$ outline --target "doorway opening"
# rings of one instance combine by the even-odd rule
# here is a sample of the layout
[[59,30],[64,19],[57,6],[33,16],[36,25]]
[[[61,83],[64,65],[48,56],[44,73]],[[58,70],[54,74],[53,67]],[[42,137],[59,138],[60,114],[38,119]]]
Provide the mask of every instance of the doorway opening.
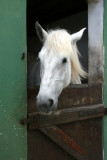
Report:
[[[47,1],[40,0],[36,0],[38,1],[30,0],[32,1],[27,1],[27,47],[28,57],[28,61],[27,72],[28,70],[27,81],[28,87],[35,87],[40,85],[40,80],[39,61],[37,60],[38,54],[42,46],[37,36],[35,29],[35,22],[38,21],[42,26],[45,30],[50,29],[60,28],[68,30],[71,34],[76,32],[85,27],[87,28],[81,40],[77,42],[77,45],[79,50],[81,54],[80,61],[82,65],[86,72],[88,72],[88,5],[86,1],[84,0],[67,0],[65,4],[65,0],[55,0],[51,1],[45,0]],[[84,79],[83,78],[82,83],[88,83],[88,79]]]

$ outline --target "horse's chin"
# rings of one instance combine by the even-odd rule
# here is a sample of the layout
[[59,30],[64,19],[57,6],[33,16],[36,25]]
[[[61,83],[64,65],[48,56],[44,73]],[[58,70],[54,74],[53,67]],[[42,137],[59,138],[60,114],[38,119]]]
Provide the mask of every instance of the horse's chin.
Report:
[[51,115],[55,113],[55,112],[50,111],[48,112],[39,112],[43,115]]
[[43,111],[39,110],[40,113],[44,115],[51,115],[55,113],[56,113],[57,107],[53,107],[55,108],[51,108],[53,109],[48,111]]

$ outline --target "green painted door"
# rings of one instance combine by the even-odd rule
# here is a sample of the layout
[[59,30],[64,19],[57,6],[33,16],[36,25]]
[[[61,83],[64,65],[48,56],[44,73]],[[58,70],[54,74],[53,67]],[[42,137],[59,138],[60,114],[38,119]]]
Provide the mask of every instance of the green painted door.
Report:
[[[20,121],[21,117],[26,117],[27,106],[26,103],[26,0],[0,0],[0,160],[26,160],[27,158],[27,150],[26,152],[27,144],[27,133],[26,126],[21,126]],[[23,55],[23,61],[22,58],[22,54],[25,53],[25,59]]]

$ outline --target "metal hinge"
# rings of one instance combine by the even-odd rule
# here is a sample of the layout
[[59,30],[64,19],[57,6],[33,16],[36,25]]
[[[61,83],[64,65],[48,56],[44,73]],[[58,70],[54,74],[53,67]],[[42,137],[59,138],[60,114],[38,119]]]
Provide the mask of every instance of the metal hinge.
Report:
[[32,123],[30,119],[24,118],[20,120],[20,123],[23,125],[27,124]]

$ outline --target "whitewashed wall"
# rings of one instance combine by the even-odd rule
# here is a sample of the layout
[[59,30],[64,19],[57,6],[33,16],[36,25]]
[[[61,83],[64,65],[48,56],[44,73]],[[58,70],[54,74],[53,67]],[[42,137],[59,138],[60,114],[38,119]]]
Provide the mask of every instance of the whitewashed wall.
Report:
[[91,1],[88,5],[88,28],[89,44],[88,43],[89,51],[89,81],[90,83],[103,82],[103,74],[104,70],[103,67],[104,63],[103,46],[103,0],[98,0],[97,3]]

